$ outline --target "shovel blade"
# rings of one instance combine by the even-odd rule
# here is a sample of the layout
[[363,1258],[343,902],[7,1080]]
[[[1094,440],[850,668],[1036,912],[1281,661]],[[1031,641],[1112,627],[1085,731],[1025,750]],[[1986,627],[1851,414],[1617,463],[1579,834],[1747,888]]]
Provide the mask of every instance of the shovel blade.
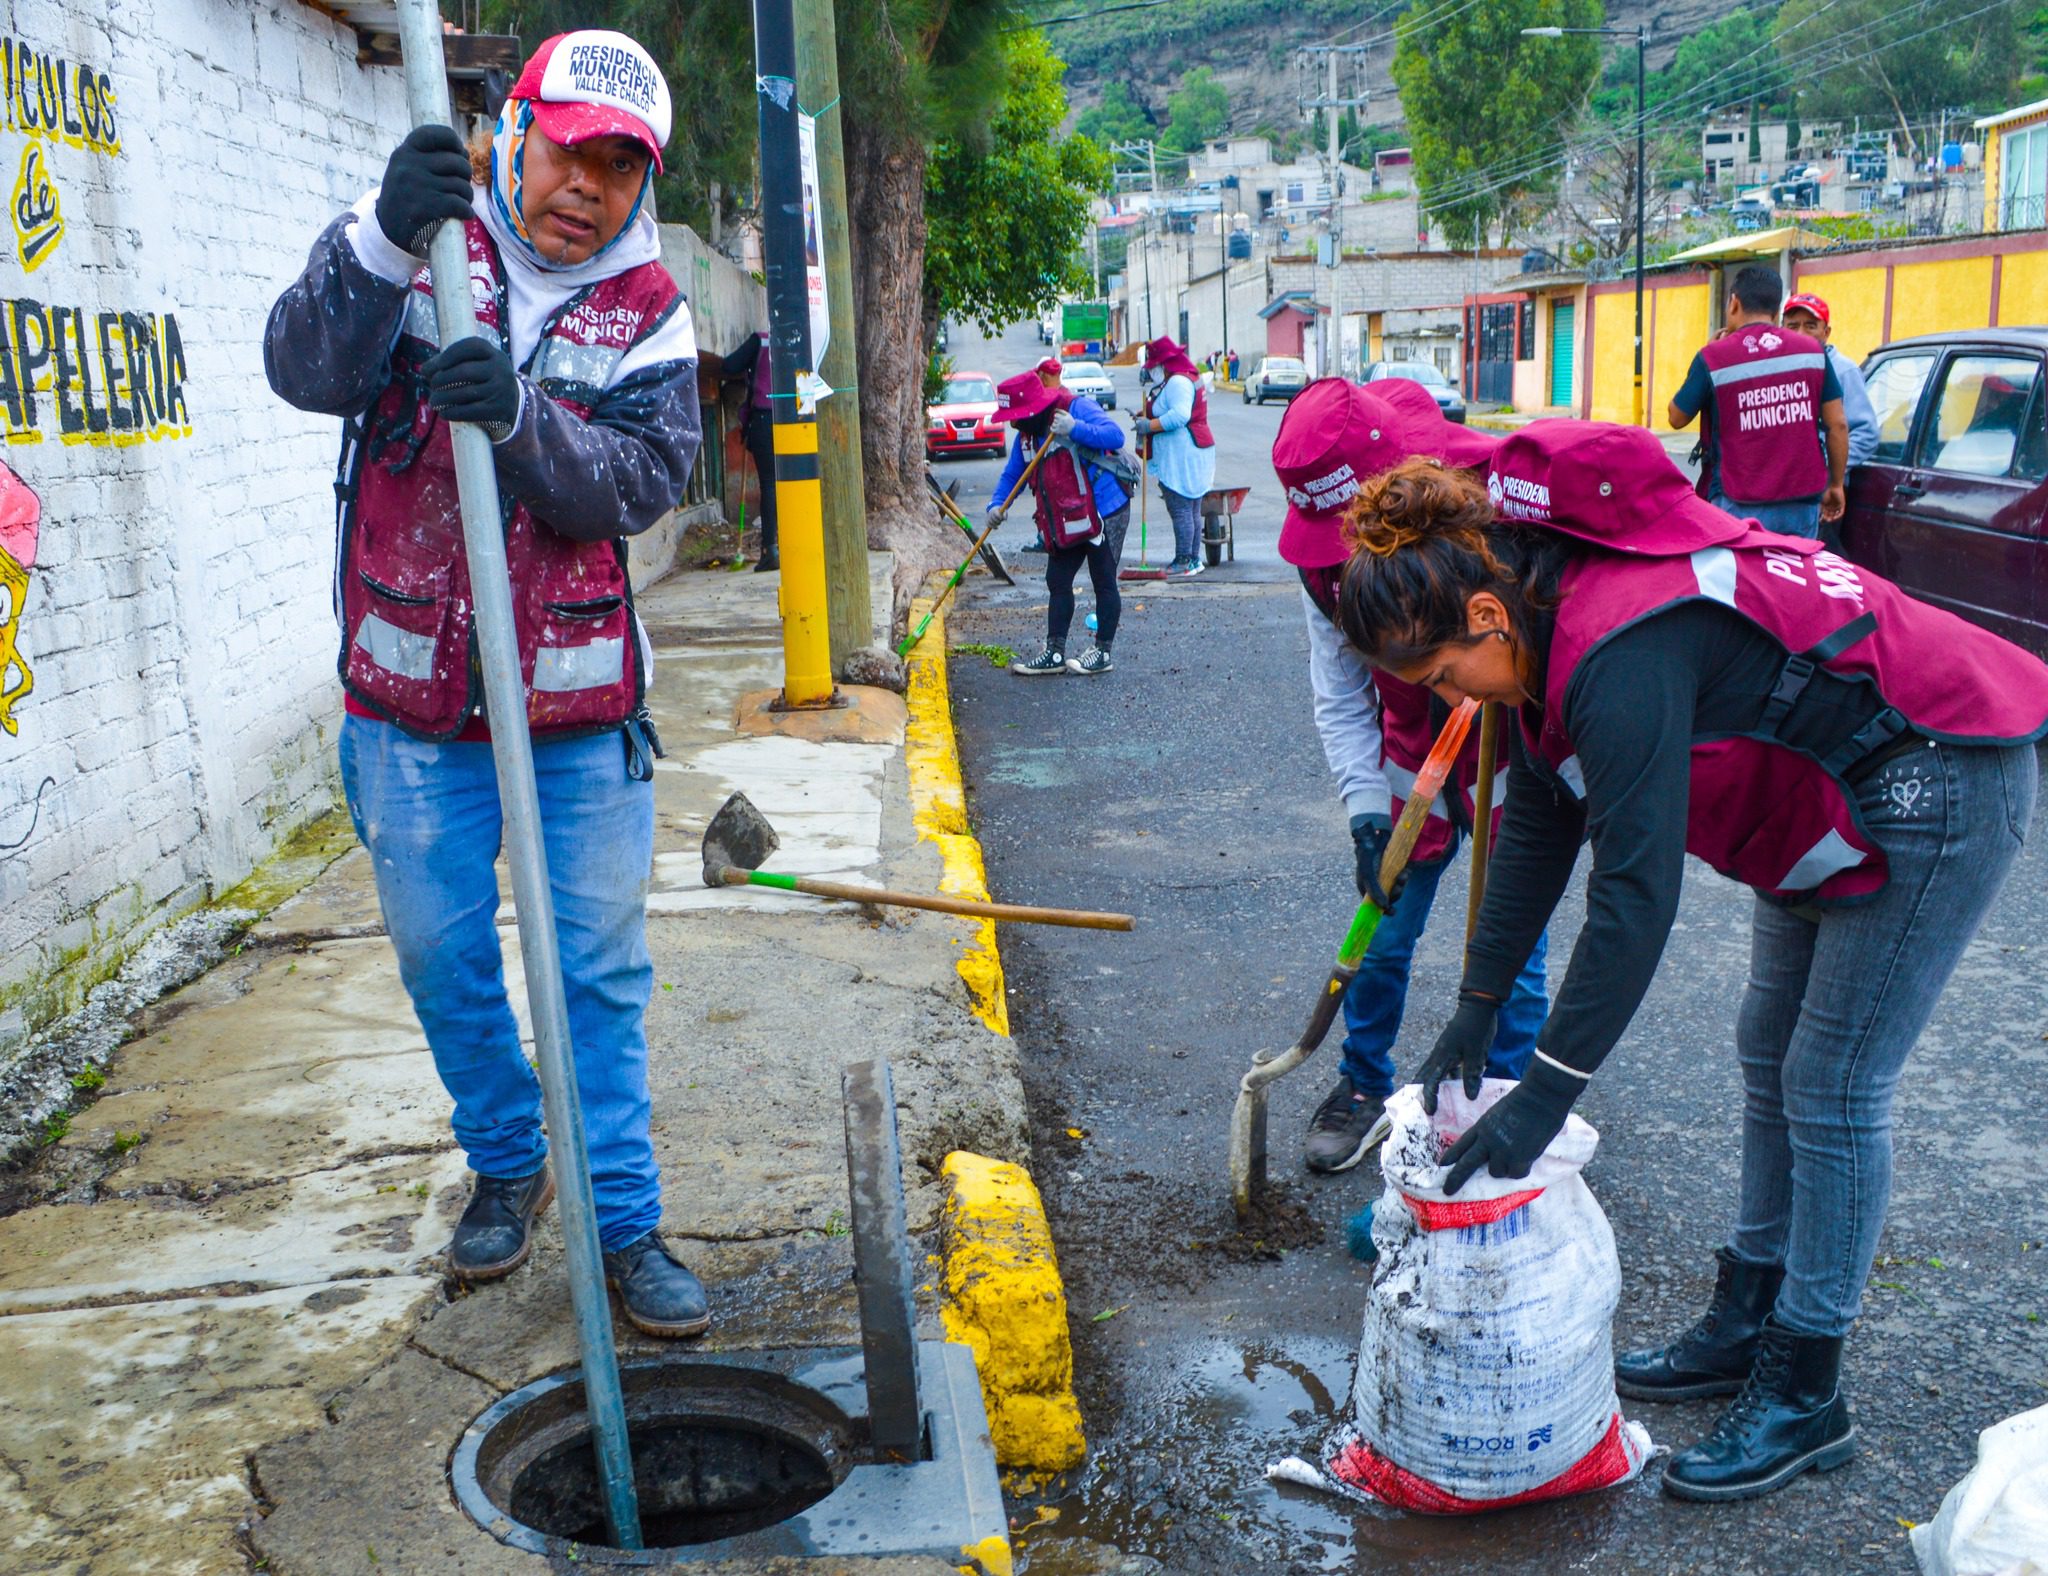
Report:
[[742,792],[735,792],[724,802],[705,830],[702,846],[704,884],[708,887],[722,886],[727,869],[757,870],[779,846],[779,838],[768,821]]

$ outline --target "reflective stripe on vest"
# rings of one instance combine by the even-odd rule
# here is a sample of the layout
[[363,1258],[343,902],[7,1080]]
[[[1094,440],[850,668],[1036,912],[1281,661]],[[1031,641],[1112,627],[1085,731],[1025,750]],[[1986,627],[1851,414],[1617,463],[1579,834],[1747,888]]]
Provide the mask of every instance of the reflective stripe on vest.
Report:
[[354,643],[377,666],[408,680],[424,683],[432,679],[436,642],[433,636],[401,629],[372,613],[364,614],[357,628]]
[[535,654],[532,687],[536,692],[559,693],[600,688],[619,683],[624,673],[626,646],[625,638],[611,638],[569,647],[540,647]]

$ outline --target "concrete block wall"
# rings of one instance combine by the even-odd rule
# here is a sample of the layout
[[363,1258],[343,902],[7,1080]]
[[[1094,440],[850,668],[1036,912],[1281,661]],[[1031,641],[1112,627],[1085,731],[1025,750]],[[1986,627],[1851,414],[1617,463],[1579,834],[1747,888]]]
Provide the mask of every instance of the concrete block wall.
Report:
[[[260,361],[264,317],[318,229],[374,182],[407,123],[398,71],[356,65],[356,34],[299,0],[127,0],[108,8],[58,0],[1,0],[6,42],[0,49],[0,175],[10,182],[12,225],[0,227],[0,544],[26,572],[25,588],[0,561],[11,645],[0,656],[0,845],[0,922],[0,1063],[26,1035],[69,1008],[155,925],[232,887],[295,829],[337,801],[332,743],[340,714],[330,597],[336,421],[295,413],[269,393]],[[40,526],[27,530],[27,494],[40,500]]]

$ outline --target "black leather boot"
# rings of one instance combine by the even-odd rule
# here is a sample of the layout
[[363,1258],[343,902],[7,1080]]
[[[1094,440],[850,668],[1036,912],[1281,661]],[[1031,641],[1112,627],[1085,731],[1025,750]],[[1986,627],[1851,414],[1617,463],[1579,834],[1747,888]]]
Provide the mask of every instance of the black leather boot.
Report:
[[701,1335],[710,1327],[711,1317],[705,1290],[696,1276],[678,1260],[656,1231],[651,1231],[622,1248],[602,1254],[607,1283],[619,1292],[629,1323],[646,1334],[667,1338]]
[[550,1171],[546,1167],[525,1177],[504,1179],[476,1175],[471,1199],[447,1249],[451,1274],[466,1283],[504,1278],[521,1265],[531,1253],[531,1226],[556,1194]]
[[1775,1491],[1806,1470],[1829,1470],[1847,1462],[1855,1452],[1856,1429],[1838,1385],[1843,1338],[1802,1335],[1766,1320],[1749,1380],[1706,1439],[1675,1455],[1662,1477],[1665,1489],[1678,1498],[1700,1501],[1725,1501],[1759,1497]]
[[1714,1293],[1703,1316],[1689,1329],[1665,1345],[1626,1352],[1616,1359],[1616,1389],[1625,1397],[1653,1402],[1738,1393],[1750,1371],[1763,1322],[1775,1303],[1785,1273],[1782,1266],[1754,1266],[1735,1260],[1725,1248],[1716,1251],[1719,1265]]

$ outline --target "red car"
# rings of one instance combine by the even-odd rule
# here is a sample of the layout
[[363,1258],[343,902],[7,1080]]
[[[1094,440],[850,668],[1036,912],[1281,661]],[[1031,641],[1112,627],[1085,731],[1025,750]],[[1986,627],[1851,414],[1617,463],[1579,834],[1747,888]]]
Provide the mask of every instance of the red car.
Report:
[[1947,332],[1897,341],[1875,350],[1862,366],[1880,430],[1875,455],[1851,471],[1843,536],[1846,556],[1879,572],[1919,599],[1953,612],[2048,658],[2048,380],[2044,380],[2048,327]]
[[997,407],[994,380],[987,372],[963,371],[949,374],[940,400],[928,406],[926,445],[928,459],[948,454],[1005,454],[1010,434],[994,420]]

